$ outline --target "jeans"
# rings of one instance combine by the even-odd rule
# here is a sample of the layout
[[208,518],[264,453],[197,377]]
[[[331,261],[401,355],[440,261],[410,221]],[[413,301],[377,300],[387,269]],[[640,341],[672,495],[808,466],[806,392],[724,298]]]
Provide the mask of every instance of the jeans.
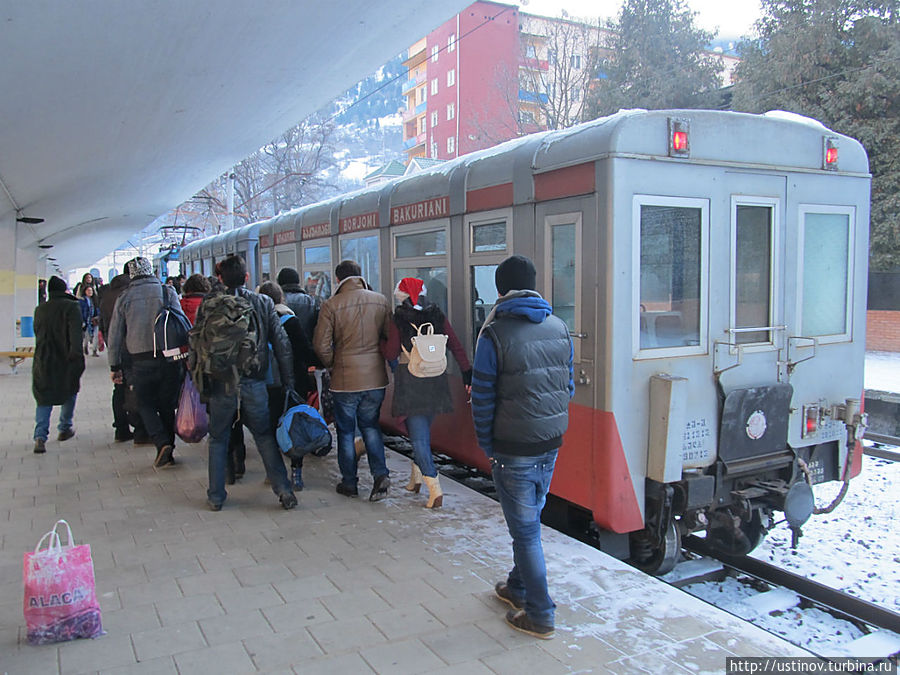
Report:
[[[53,406],[47,405],[36,405],[34,440],[38,439],[47,440],[49,433],[50,418]],[[77,392],[61,406],[60,416],[58,426],[58,431],[62,432],[72,428],[73,424],[74,409],[76,404]]]
[[374,479],[389,475],[386,464],[382,432],[379,425],[380,408],[385,397],[385,389],[375,389],[359,392],[333,392],[335,421],[338,440],[338,461],[343,484],[348,487],[356,487],[358,482],[357,473],[358,460],[354,446],[354,431],[358,425],[365,443],[370,471]]
[[[274,493],[279,496],[293,493],[285,468],[282,456],[270,427],[267,391],[265,381],[242,376],[240,383],[240,420],[252,433]],[[209,479],[208,498],[211,503],[219,505],[226,500],[225,480],[226,463],[230,433],[238,403],[237,393],[226,393],[223,383],[214,382],[208,406],[209,413],[208,474]]]
[[126,377],[135,392],[140,416],[147,433],[159,450],[166,445],[175,445],[175,410],[178,404],[178,399],[183,378],[183,369],[180,363],[168,362],[162,359],[134,360]]
[[430,427],[435,415],[411,415],[406,418],[406,423],[413,449],[415,462],[424,475],[430,477],[437,477],[437,472],[433,460],[430,443]]
[[541,541],[541,512],[545,503],[556,461],[558,450],[553,450],[536,456],[495,455],[492,460],[492,471],[494,484],[513,542],[514,565],[508,576],[507,585],[514,596],[524,599],[524,607],[529,619],[542,626],[554,626],[555,604],[549,596],[545,563]]

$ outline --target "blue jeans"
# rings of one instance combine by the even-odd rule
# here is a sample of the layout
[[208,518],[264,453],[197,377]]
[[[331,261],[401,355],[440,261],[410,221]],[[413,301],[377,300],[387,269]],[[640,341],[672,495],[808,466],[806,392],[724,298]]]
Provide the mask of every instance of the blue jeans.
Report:
[[492,472],[494,484],[513,543],[514,566],[508,576],[507,584],[513,595],[524,600],[524,608],[529,618],[538,625],[554,627],[555,604],[549,596],[541,537],[541,512],[545,503],[556,461],[558,450],[552,450],[541,455],[531,456],[494,455],[492,462]]
[[[53,406],[36,405],[34,440],[40,439],[47,440],[49,433],[50,418]],[[76,402],[77,392],[61,406],[58,431],[62,432],[72,428],[73,424],[74,409]]]
[[385,389],[374,389],[357,392],[333,392],[335,421],[338,440],[338,461],[343,484],[348,487],[356,487],[358,482],[357,473],[358,459],[355,452],[354,443],[355,430],[358,425],[366,447],[369,467],[374,479],[389,475],[385,459],[383,438],[379,423],[380,408],[385,397]]
[[436,477],[437,473],[433,460],[430,443],[430,427],[435,415],[411,415],[406,418],[406,423],[413,449],[415,462],[424,475],[430,477]]
[[[243,377],[240,382],[240,419],[251,431],[262,459],[273,491],[276,495],[289,494],[293,492],[281,454],[270,426],[267,389],[265,381]],[[208,470],[209,479],[208,500],[214,504],[221,504],[226,500],[225,479],[228,446],[232,425],[237,407],[237,393],[226,394],[224,384],[216,382],[213,386],[208,406],[209,415]]]

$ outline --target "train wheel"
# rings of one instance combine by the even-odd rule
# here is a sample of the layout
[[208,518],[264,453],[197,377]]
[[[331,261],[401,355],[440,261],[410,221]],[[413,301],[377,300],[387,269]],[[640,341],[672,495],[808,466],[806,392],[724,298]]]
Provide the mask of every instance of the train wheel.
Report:
[[656,575],[664,575],[673,569],[679,560],[681,552],[681,534],[674,520],[669,524],[662,542],[658,545],[653,544],[649,534],[646,530],[633,533],[631,540],[631,564],[649,574]]
[[720,552],[727,555],[738,556],[746,555],[757,547],[765,537],[768,529],[769,516],[758,508],[753,510],[751,517],[749,521],[740,520],[737,526],[727,522],[730,518],[730,514],[719,520],[719,524],[710,526],[707,535],[710,545]]

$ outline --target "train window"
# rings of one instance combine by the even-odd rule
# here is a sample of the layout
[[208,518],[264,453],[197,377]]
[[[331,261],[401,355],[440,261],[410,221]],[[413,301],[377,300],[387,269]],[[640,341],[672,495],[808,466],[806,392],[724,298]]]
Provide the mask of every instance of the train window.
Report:
[[654,350],[644,356],[656,357],[669,354],[702,353],[705,349],[705,333],[702,329],[706,322],[707,312],[706,283],[708,215],[708,201],[695,199],[656,197],[635,197],[635,251],[638,257],[635,273],[635,340],[641,351]]
[[260,258],[260,269],[261,281],[267,281],[271,279],[270,257],[270,253],[261,253]]
[[304,265],[310,265],[321,264],[330,265],[330,246],[326,245],[322,246],[311,246],[304,248]]
[[395,258],[410,258],[437,255],[446,255],[447,250],[445,229],[434,231],[399,235],[395,236]]
[[327,300],[331,295],[332,288],[331,277],[331,248],[329,243],[318,243],[303,246],[303,268],[302,273],[304,287],[307,293],[320,300]]
[[491,264],[487,265],[471,265],[470,270],[472,339],[473,354],[480,331],[498,299],[495,280],[495,275],[498,264]]
[[801,286],[802,290],[801,311],[801,334],[805,336],[828,337],[834,342],[850,338],[850,279],[852,275],[852,209],[834,207],[810,206],[801,208]]
[[414,267],[394,268],[394,287],[402,278],[411,277],[422,279],[428,300],[439,306],[446,316],[448,312],[448,290],[447,267]]
[[362,271],[362,275],[373,289],[380,290],[379,241],[378,233],[370,235],[342,239],[340,243],[341,255],[341,260],[352,259],[359,263]]
[[276,249],[274,253],[275,259],[275,269],[279,271],[284,268],[288,267],[296,269],[297,267],[296,249],[293,245],[287,248],[279,250]]
[[472,252],[487,252],[506,251],[507,245],[507,223],[503,221],[484,223],[472,224]]
[[[774,279],[773,274],[775,249],[773,244],[775,235],[775,202],[771,200],[753,200],[758,203],[735,203],[733,211],[733,249],[731,319],[731,326],[738,329],[774,326]],[[751,344],[768,343],[772,341],[771,331],[734,332],[733,337],[735,344]]]
[[580,331],[579,301],[579,283],[580,273],[577,254],[580,248],[580,236],[581,214],[552,215],[546,218],[550,248],[547,269],[550,276],[548,281],[549,299],[554,314],[565,321],[570,332],[575,333]]

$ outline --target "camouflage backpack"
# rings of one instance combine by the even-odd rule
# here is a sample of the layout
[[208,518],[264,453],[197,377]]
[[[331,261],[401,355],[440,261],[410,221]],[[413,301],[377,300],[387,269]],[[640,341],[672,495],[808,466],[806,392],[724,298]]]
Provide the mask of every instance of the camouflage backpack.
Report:
[[191,353],[189,365],[194,382],[204,399],[208,397],[210,380],[224,382],[229,393],[234,391],[242,376],[250,373],[259,368],[260,361],[258,349],[259,331],[258,318],[250,301],[244,297],[219,293],[205,298],[198,312],[197,324],[192,328],[189,334]]

